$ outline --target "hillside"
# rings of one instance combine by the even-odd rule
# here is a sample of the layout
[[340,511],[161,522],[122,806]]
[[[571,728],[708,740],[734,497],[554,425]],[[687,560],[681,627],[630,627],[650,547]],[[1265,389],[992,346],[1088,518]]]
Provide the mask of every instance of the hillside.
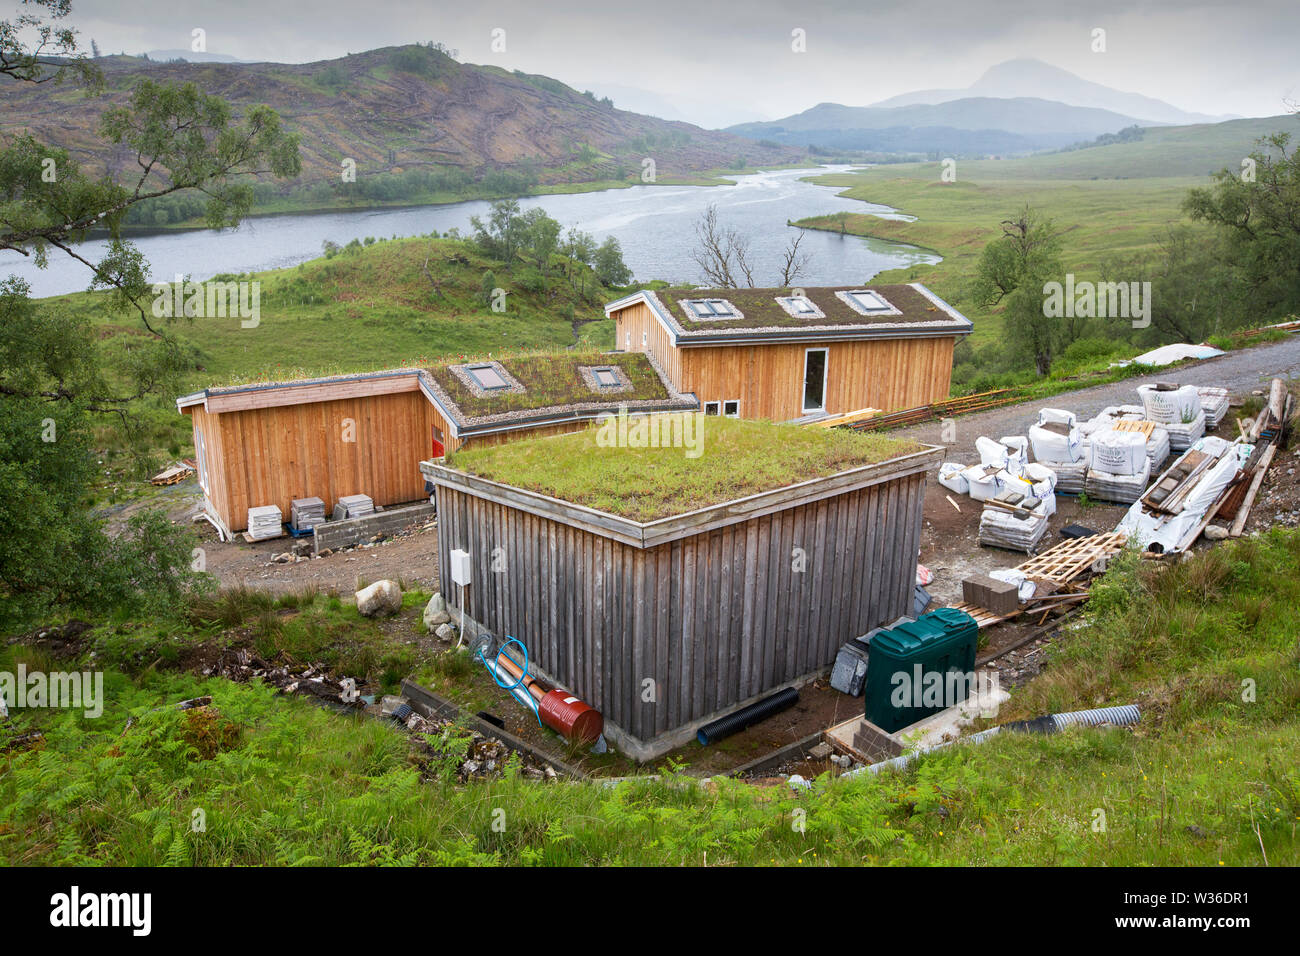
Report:
[[1107,110],[1079,107],[1032,97],[1011,98],[970,97],[934,105],[924,104],[893,107],[851,107],[827,102],[796,115],[767,123],[753,123],[730,127],[731,131],[747,136],[789,144],[897,152],[946,150],[959,154],[1000,155],[1061,147],[1137,124],[1136,118]]
[[[69,150],[86,168],[121,172],[134,168],[134,156],[107,150],[98,136],[99,118],[107,108],[125,103],[134,84],[142,78],[197,84],[203,91],[223,97],[238,111],[256,103],[272,106],[301,137],[302,175],[296,182],[276,185],[279,194],[340,184],[343,159],[355,160],[358,182],[421,170],[439,175],[432,186],[469,196],[512,191],[508,187],[639,180],[644,157],[654,158],[660,180],[746,163],[773,165],[793,161],[802,151],[760,145],[736,136],[620,110],[547,77],[458,62],[439,51],[421,45],[378,49],[333,60],[302,64],[157,62],[135,57],[104,57],[96,61],[106,74],[106,94],[89,99],[76,89],[10,83],[0,85],[0,134],[11,135],[27,130],[43,141]],[[492,174],[516,174],[494,185]]]
[[[937,251],[944,257],[941,264],[883,273],[877,281],[923,281],[974,320],[974,342],[994,342],[1000,334],[1000,319],[970,300],[968,286],[984,244],[999,236],[998,223],[1027,202],[1064,229],[1063,263],[1081,278],[1095,278],[1101,265],[1152,250],[1183,217],[1179,206],[1191,187],[1207,184],[1210,173],[1223,168],[1236,169],[1260,136],[1285,129],[1300,135],[1300,117],[1284,116],[1203,125],[1147,129],[1141,141],[1005,160],[962,160],[955,166],[956,182],[942,183],[940,163],[894,164],[815,178],[815,182],[844,188],[843,195],[866,202],[883,203],[918,218],[913,222],[883,219],[865,214],[852,215],[842,226],[847,232],[914,244]],[[832,216],[801,220],[798,225],[840,231],[841,223]]]

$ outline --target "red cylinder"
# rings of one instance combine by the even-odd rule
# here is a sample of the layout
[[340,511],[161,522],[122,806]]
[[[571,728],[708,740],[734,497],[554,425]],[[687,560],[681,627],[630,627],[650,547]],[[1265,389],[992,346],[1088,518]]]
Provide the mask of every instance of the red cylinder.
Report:
[[538,705],[539,714],[544,724],[571,740],[596,741],[603,732],[603,717],[600,712],[591,707],[567,691],[556,689],[543,696]]

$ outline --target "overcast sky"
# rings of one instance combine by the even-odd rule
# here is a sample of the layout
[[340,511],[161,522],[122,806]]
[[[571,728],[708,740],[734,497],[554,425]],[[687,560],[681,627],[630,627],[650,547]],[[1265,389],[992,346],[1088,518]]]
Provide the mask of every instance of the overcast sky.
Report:
[[[723,100],[736,119],[782,117],[826,100],[864,106],[895,94],[931,87],[966,87],[991,65],[1016,57],[1036,57],[1108,86],[1159,98],[1185,110],[1211,114],[1274,115],[1285,111],[1283,99],[1300,100],[1300,1],[1208,2],[1161,0],[1039,0],[1032,2],[921,0],[752,0],[728,4],[699,0],[659,0],[631,3],[560,0],[221,0],[73,0],[72,23],[105,52],[188,49],[193,28],[205,29],[208,51],[244,59],[303,62],[415,41],[438,40],[459,51],[461,60],[551,75],[582,88],[590,87],[626,104],[631,90],[646,90],[678,106]],[[791,33],[805,30],[807,53],[791,52]],[[1106,30],[1106,52],[1091,51],[1093,29]],[[492,30],[505,30],[505,52],[492,52]]]

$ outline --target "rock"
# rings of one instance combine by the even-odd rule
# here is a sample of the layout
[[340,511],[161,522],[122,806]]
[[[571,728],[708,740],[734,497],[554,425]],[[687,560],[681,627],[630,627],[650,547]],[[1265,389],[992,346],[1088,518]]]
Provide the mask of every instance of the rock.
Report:
[[394,614],[401,610],[402,602],[402,593],[400,588],[394,581],[385,579],[374,583],[355,594],[358,611],[363,616],[371,617],[383,614]]
[[455,627],[449,623],[443,623],[436,628],[435,635],[439,640],[449,641],[455,638],[457,633]]
[[830,756],[832,752],[830,746],[824,743],[818,743],[809,749],[808,754],[810,758],[819,760],[824,759]]
[[1229,530],[1220,526],[1211,524],[1206,527],[1203,533],[1206,539],[1216,541],[1226,539],[1229,535]]
[[423,619],[427,628],[432,630],[443,624],[450,622],[451,618],[444,600],[440,592],[434,594],[426,606],[423,615]]

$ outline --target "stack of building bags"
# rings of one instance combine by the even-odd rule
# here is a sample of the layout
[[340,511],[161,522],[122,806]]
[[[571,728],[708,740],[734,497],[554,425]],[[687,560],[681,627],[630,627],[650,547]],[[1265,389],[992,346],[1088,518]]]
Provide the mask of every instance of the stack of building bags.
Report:
[[1147,441],[1143,433],[1105,429],[1091,435],[1091,465],[1087,472],[1085,490],[1090,499],[1130,504],[1138,499],[1146,489],[1151,473],[1151,464],[1147,454]]
[[1172,450],[1181,453],[1189,448],[1205,434],[1207,422],[1206,415],[1202,409],[1201,396],[1197,388],[1189,385],[1180,387],[1163,383],[1143,385],[1137,387],[1146,419],[1156,423],[1168,432]]
[[[1145,409],[1140,405],[1108,406],[1091,420],[1080,426],[1089,438],[1093,433],[1113,427],[1115,422],[1124,421],[1147,421]],[[1150,463],[1152,475],[1158,474],[1171,453],[1171,443],[1169,433],[1166,429],[1157,425],[1152,431],[1146,445],[1147,457]]]
[[1045,465],[1056,474],[1055,491],[1077,495],[1084,491],[1086,474],[1090,457],[1090,445],[1085,434],[1079,427],[1074,413],[1057,409],[1044,408],[1040,410],[1037,423],[1029,428],[1029,440],[1035,461]]
[[945,487],[985,503],[980,522],[980,543],[1032,553],[1046,533],[1049,518],[1055,511],[1056,474],[1046,465],[1028,463],[1029,441],[1019,435],[996,441],[982,436],[975,442],[982,463],[967,468],[955,463],[945,463],[940,470],[939,481]]

